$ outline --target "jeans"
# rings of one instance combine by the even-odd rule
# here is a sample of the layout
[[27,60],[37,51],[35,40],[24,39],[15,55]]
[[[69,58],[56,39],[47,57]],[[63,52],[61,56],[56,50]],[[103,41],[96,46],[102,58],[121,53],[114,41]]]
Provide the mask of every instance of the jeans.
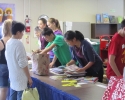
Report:
[[22,95],[23,91],[16,91],[10,88],[10,93],[9,100],[22,100]]
[[0,64],[0,87],[8,87],[9,85],[8,78],[9,80],[9,73],[8,68],[6,64]]

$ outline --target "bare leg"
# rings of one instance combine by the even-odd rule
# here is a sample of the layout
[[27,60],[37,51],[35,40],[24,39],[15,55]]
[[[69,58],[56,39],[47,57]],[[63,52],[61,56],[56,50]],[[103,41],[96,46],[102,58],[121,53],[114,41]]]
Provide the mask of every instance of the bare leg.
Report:
[[6,100],[8,88],[0,88],[0,100]]

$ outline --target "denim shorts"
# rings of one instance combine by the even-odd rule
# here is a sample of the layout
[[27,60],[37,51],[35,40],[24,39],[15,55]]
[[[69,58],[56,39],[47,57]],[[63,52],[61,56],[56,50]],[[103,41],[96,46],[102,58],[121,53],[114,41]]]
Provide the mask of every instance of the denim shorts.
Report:
[[8,68],[6,64],[0,64],[0,87],[8,87],[9,85],[9,73]]

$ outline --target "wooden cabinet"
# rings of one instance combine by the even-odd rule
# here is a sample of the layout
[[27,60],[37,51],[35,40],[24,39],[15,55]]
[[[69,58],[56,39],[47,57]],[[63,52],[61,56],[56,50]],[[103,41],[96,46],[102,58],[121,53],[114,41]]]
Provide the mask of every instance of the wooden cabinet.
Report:
[[91,38],[98,38],[103,35],[112,35],[118,31],[121,27],[121,25],[119,24],[112,24],[106,23],[102,23],[96,24],[98,23],[92,23],[91,26]]

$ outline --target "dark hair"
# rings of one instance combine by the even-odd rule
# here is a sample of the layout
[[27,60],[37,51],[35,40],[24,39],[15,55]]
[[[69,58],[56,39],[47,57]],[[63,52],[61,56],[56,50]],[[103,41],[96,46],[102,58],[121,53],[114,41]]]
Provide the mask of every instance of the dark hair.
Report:
[[11,29],[12,35],[16,35],[18,31],[21,32],[25,30],[25,25],[22,23],[15,21],[13,21],[12,24],[12,28]]
[[124,28],[125,26],[125,18],[121,23],[121,28]]
[[43,23],[44,25],[45,23],[47,28],[47,20],[45,18],[41,18],[38,20],[41,20]]
[[84,36],[81,32],[77,31],[68,31],[64,34],[64,38],[67,40],[74,40],[72,39],[76,38],[76,40],[80,40],[80,41],[84,40]]
[[53,23],[55,23],[56,29],[57,27],[60,31],[61,30],[60,25],[58,20],[54,18],[50,18],[48,21],[48,22]]
[[37,26],[33,29],[38,32],[42,32],[41,28],[40,30],[38,26]]
[[47,34],[49,37],[52,33],[54,35],[53,31],[49,28],[47,27],[43,29],[42,34],[42,35],[46,36]]

